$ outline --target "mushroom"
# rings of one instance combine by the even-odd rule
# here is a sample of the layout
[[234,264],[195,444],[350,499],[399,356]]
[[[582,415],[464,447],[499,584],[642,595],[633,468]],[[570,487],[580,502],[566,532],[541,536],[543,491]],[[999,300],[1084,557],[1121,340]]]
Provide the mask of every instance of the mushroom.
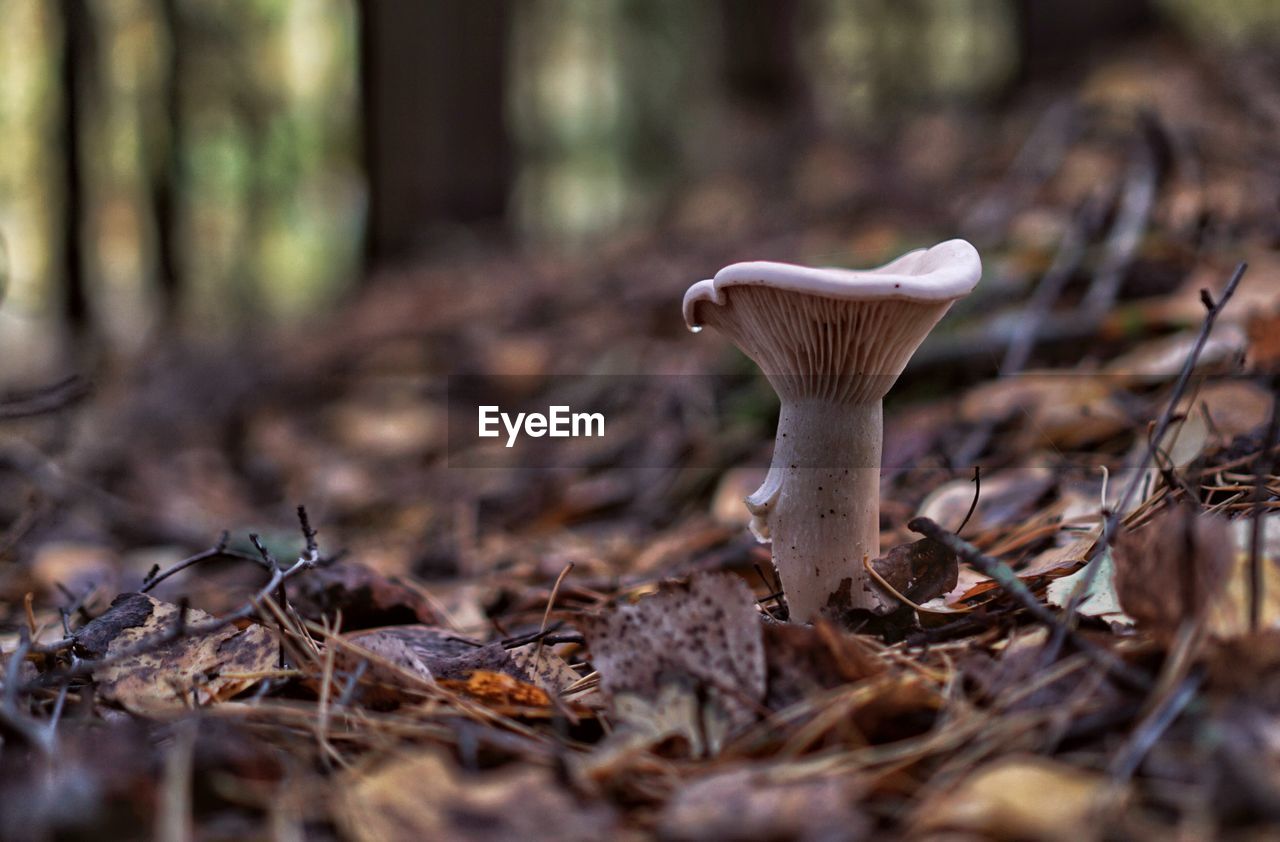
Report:
[[972,290],[982,274],[979,254],[970,243],[958,239],[908,253],[875,270],[855,271],[760,261],[733,264],[689,288],[682,303],[686,322],[695,333],[708,324],[722,332],[761,368],[782,402],[772,463],[762,487],[745,499],[756,538],[773,544],[773,556],[794,622],[811,622],[823,615],[838,616],[853,608],[882,613],[891,606],[866,573],[863,560],[879,557],[879,485],[882,439],[882,400],[920,343],[952,305]]

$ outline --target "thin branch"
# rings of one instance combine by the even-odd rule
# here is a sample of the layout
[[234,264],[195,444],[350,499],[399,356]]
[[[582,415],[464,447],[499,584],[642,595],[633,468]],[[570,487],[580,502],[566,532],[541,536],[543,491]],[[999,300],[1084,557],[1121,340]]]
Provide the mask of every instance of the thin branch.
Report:
[[305,519],[305,515],[300,506],[300,516],[307,545],[294,564],[284,570],[276,563],[269,581],[261,588],[239,610],[203,623],[188,624],[185,600],[179,604],[179,615],[172,629],[113,655],[94,660],[84,660],[66,669],[44,674],[23,687],[23,691],[57,685],[76,678],[90,676],[94,672],[110,665],[154,651],[185,637],[198,637],[216,633],[257,613],[262,603],[294,576],[317,566],[321,557],[315,541],[315,533]]
[[[1247,263],[1241,262],[1236,267],[1219,300],[1214,302],[1206,290],[1200,291],[1207,310],[1194,346],[1185,361],[1168,402],[1156,425],[1155,430],[1141,459],[1129,469],[1134,471],[1121,496],[1104,521],[1101,535],[1085,558],[1090,562],[1109,546],[1171,423],[1177,407],[1181,401],[1195,367],[1218,317],[1235,292],[1247,269]],[[1071,618],[1086,594],[1090,592],[1099,565],[1090,565],[1087,570],[1084,580],[1068,604],[1067,615]]]
[[148,574],[139,590],[142,593],[148,593],[163,581],[185,570],[202,562],[215,559],[231,559],[248,561],[270,569],[258,556],[228,548],[229,533],[223,532],[218,544],[214,547],[181,560],[162,572],[155,568]]
[[88,395],[91,390],[89,383],[77,375],[73,375],[62,380],[29,392],[7,396],[0,398],[0,420],[22,419],[56,412],[79,401]]
[[937,541],[994,582],[1035,618],[1068,638],[1085,655],[1131,687],[1144,690],[1150,687],[1150,678],[1126,664],[1111,652],[1094,644],[1072,629],[1059,617],[1039,600],[1008,565],[999,560],[986,555],[980,550],[926,517],[916,517],[908,523],[908,529]]

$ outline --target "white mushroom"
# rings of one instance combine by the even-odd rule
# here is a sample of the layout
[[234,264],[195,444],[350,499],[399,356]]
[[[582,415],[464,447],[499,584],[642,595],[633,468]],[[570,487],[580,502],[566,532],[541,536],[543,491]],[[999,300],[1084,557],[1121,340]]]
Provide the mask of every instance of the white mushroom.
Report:
[[863,567],[863,559],[879,557],[879,483],[882,437],[882,400],[920,343],[953,303],[973,290],[981,275],[980,256],[969,242],[953,239],[928,249],[915,250],[877,269],[862,271],[805,267],[769,261],[732,264],[686,291],[683,306],[686,323],[695,331],[707,324],[718,329],[760,366],[782,401],[772,465],[763,485],[746,500],[756,538],[773,543],[773,555],[794,621],[804,622],[858,608],[881,611],[885,605]]

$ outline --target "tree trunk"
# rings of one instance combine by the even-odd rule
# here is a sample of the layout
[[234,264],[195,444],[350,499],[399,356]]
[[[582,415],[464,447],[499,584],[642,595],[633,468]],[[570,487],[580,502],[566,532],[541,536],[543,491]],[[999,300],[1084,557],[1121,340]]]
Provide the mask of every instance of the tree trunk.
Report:
[[1024,85],[1045,80],[1085,65],[1083,58],[1094,52],[1155,28],[1159,21],[1157,12],[1149,0],[1016,0],[1014,5],[1019,43],[1019,68],[1015,84]]
[[798,59],[798,27],[801,0],[720,0],[719,4],[723,38],[723,76],[725,86],[730,95],[741,101],[778,111],[790,110],[803,92],[803,72]]
[[84,239],[88,210],[84,180],[82,145],[87,120],[88,85],[91,79],[90,66],[94,45],[91,19],[86,0],[62,0],[62,46],[59,81],[62,98],[60,134],[62,146],[61,305],[66,324],[76,339],[83,339],[89,330],[91,317],[85,270]]
[[505,212],[512,183],[511,145],[504,117],[510,14],[508,3],[471,0],[433,0],[419,3],[402,0],[361,0],[361,33],[364,153],[370,198],[365,258],[371,267],[414,257],[442,226],[500,220]]
[[153,169],[150,174],[151,199],[156,235],[156,283],[163,323],[171,327],[181,307],[182,287],[180,256],[180,198],[182,194],[182,133],[181,110],[185,70],[183,58],[184,40],[178,0],[160,0],[160,22],[166,33],[169,52],[161,80],[162,92],[159,120],[163,124],[155,134],[158,147]]

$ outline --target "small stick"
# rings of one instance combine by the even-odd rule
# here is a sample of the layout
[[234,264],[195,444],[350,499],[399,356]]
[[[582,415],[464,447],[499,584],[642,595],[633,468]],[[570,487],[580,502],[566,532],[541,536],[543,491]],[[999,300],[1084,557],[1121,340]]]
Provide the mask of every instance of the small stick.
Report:
[[[1175,411],[1185,392],[1192,373],[1218,317],[1235,292],[1247,268],[1247,263],[1241,261],[1236,267],[1219,300],[1214,302],[1207,290],[1201,290],[1201,297],[1207,309],[1197,340],[1185,361],[1168,403],[1159,419],[1143,456],[1132,469],[1133,473],[1115,507],[1107,514],[1099,539],[1086,555],[1086,562],[1092,562],[1109,546],[1129,505],[1170,425]],[[1084,578],[1066,606],[1067,621],[1071,622],[1085,596],[1090,593],[1100,565],[1086,564]]]
[[183,559],[161,573],[158,566],[152,568],[139,590],[142,593],[148,593],[163,581],[203,561],[222,558],[248,561],[270,569],[268,565],[264,565],[262,559],[253,555],[228,548],[229,533],[224,530],[219,541],[214,547]]
[[1132,687],[1145,690],[1150,686],[1149,678],[1126,664],[1110,652],[1094,644],[1072,629],[1040,601],[1035,596],[1010,567],[1003,562],[985,555],[981,550],[926,517],[916,517],[907,524],[909,529],[939,542],[956,555],[991,579],[1034,617],[1070,640],[1082,653]]
[[22,687],[23,691],[54,685],[80,677],[86,677],[106,666],[157,650],[183,637],[213,634],[259,612],[261,604],[296,574],[315,568],[321,559],[314,541],[315,534],[306,522],[304,513],[299,511],[307,547],[289,568],[283,569],[276,564],[270,580],[239,609],[231,613],[204,623],[188,624],[185,600],[179,603],[179,613],[173,629],[115,654],[94,660],[83,660],[66,669],[42,675]]
[[535,672],[538,667],[544,643],[545,635],[555,601],[562,583],[575,566],[574,562],[569,562],[561,572],[557,578],[550,593],[539,630],[539,636],[535,645],[534,666]]
[[960,524],[955,530],[955,534],[959,535],[967,524],[975,512],[980,499],[981,489],[981,471],[980,466],[975,464],[973,473],[974,493],[969,509]]

